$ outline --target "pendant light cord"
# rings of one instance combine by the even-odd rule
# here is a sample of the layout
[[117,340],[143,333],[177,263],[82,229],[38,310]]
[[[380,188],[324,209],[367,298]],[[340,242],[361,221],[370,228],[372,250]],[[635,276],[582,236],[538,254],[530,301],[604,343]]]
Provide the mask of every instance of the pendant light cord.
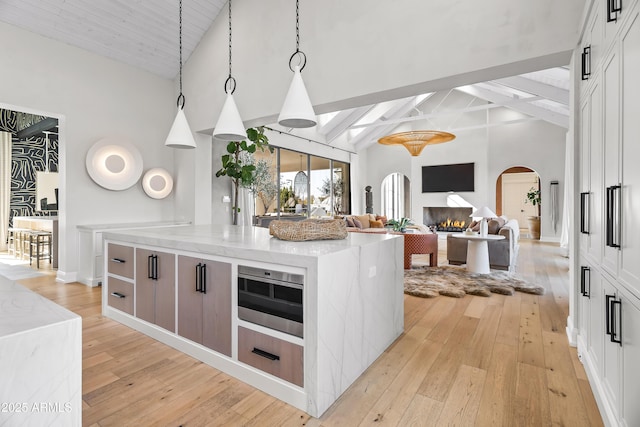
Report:
[[299,49],[300,40],[299,27],[299,0],[296,0],[296,48],[295,52],[291,56],[289,62],[290,71],[294,71],[294,67],[292,66],[292,62],[295,57],[299,55],[298,66],[300,67],[300,71],[302,71],[306,65],[306,54]]
[[296,0],[296,53],[300,52],[299,51],[299,43],[300,39],[299,34],[299,0]]
[[[185,98],[182,91],[183,90],[182,79],[182,68],[183,64],[182,57],[182,0],[180,0],[179,3],[179,95],[177,101],[177,106],[183,110],[185,103]],[[182,102],[182,105],[179,104]]]
[[234,94],[236,87],[236,82],[232,75],[232,0],[228,0],[228,4],[229,38],[229,73],[228,77],[225,82],[224,87],[225,93],[230,94]]

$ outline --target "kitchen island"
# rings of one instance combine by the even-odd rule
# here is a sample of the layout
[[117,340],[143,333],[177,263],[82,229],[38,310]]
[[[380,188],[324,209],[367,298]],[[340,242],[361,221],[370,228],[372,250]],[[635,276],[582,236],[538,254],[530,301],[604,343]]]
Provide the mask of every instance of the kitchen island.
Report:
[[[344,240],[289,242],[272,238],[265,228],[215,225],[129,230],[104,233],[106,281],[103,285],[103,314],[159,340],[317,417],[325,411],[403,331],[403,241],[401,236],[352,233]],[[238,266],[302,277],[302,334],[291,334],[239,316]]]
[[82,328],[81,317],[13,281],[0,275],[0,426],[80,426],[82,419]]

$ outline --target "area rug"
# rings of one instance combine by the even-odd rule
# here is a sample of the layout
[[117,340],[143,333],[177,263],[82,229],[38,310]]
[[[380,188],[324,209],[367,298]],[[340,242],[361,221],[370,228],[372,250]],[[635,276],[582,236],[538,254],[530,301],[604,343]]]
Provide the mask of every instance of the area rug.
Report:
[[539,295],[544,294],[544,288],[515,277],[512,273],[501,271],[493,271],[488,275],[469,273],[465,268],[442,266],[444,267],[430,267],[426,266],[404,271],[404,293],[411,295],[427,298],[431,298],[441,295],[460,298],[467,294],[488,297],[493,293],[508,295],[513,295],[515,291]]

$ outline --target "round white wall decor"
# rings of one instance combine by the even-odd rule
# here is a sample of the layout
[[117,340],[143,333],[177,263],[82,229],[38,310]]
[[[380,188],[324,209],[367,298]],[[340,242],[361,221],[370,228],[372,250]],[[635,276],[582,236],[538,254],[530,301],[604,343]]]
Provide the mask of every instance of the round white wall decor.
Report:
[[107,189],[116,191],[128,189],[137,182],[142,174],[143,166],[142,156],[136,147],[128,143],[113,139],[106,138],[97,142],[90,148],[86,158],[86,168],[91,178],[99,185]]
[[162,168],[153,168],[146,172],[142,180],[142,185],[145,192],[149,197],[156,199],[162,199],[166,197],[171,193],[173,185],[173,180],[169,172]]

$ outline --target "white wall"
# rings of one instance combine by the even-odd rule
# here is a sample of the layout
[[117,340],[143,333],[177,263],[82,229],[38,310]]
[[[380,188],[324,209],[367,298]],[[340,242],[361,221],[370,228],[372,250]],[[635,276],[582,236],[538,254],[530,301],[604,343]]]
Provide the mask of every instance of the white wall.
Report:
[[[566,135],[568,130],[543,121],[533,121],[503,126],[491,127],[488,131],[489,143],[488,166],[489,200],[495,200],[495,183],[499,175],[506,169],[513,166],[526,166],[538,173],[541,181],[541,240],[559,241],[561,230],[561,224],[559,220],[557,232],[554,232],[551,224],[550,187],[550,182],[554,180],[559,181],[559,217],[562,218],[562,203],[565,184],[564,180]],[[495,109],[490,112],[490,121],[504,120],[517,113],[504,109]]]
[[93,182],[86,171],[85,158],[90,147],[101,138],[113,136],[125,139],[134,144],[142,153],[145,171],[153,167],[162,167],[173,173],[173,150],[163,146],[175,113],[175,95],[173,82],[143,71],[31,33],[0,22],[0,38],[3,42],[3,50],[0,56],[0,102],[3,108],[42,113],[60,118],[60,165],[61,181],[60,204],[60,261],[58,277],[66,281],[74,281],[78,255],[76,226],[80,224],[112,223],[174,219],[174,196],[161,200],[155,200],[145,196],[140,183],[127,190],[115,192],[104,189]]

